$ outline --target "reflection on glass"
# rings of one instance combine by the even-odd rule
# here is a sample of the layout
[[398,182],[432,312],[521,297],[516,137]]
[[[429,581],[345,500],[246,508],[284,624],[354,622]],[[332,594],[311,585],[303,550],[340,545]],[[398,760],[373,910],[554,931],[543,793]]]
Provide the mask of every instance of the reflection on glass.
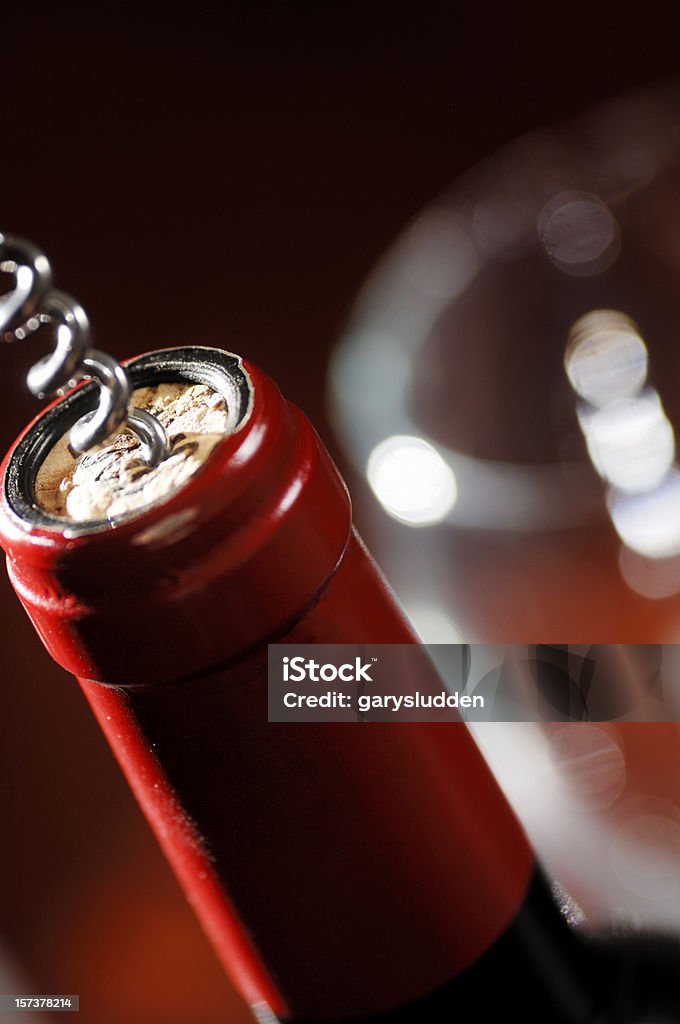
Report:
[[454,506],[457,495],[455,475],[434,448],[421,438],[398,435],[386,438],[373,449],[369,456],[367,464],[367,478],[376,496],[387,512],[395,518],[409,525],[427,525],[441,521]]

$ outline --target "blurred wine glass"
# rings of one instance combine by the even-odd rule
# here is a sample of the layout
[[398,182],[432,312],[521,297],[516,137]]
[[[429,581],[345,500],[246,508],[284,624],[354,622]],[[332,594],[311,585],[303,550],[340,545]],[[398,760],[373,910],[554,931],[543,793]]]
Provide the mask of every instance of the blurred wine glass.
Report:
[[[368,484],[357,512],[360,524],[423,639],[428,643],[669,644],[680,642],[680,480],[675,435],[680,415],[680,83],[672,82],[611,102],[562,128],[525,135],[468,174],[413,219],[366,283],[332,361],[330,384],[334,423],[352,465]],[[676,926],[680,911],[680,733],[676,722],[639,723],[624,715],[614,723],[559,724],[489,723],[473,725],[478,740],[554,877],[574,894],[592,922]],[[675,681],[675,653],[665,648],[662,674]]]

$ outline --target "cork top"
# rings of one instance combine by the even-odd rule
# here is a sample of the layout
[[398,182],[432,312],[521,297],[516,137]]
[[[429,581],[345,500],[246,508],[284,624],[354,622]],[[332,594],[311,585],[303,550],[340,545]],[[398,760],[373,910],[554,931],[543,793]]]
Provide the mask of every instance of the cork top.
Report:
[[137,512],[165,499],[183,485],[205,462],[217,443],[229,433],[229,412],[224,396],[206,385],[178,382],[137,388],[133,391],[132,406],[147,410],[157,417],[166,430],[171,448],[169,456],[155,468],[148,467],[141,458],[139,439],[123,426],[112,437],[83,454],[74,454],[69,447],[67,433],[60,437],[42,462],[35,479],[35,502],[42,510],[51,516],[73,523],[118,519]]

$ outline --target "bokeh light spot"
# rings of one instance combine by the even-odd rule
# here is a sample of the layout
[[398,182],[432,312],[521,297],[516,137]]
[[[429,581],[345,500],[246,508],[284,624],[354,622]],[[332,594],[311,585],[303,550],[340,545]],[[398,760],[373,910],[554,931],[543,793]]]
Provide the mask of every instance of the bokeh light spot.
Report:
[[368,481],[376,496],[388,513],[396,519],[413,526],[423,526],[442,521],[453,507],[457,498],[457,487],[453,472],[444,460],[433,447],[421,438],[407,435],[393,435],[375,446],[368,459],[367,472]]

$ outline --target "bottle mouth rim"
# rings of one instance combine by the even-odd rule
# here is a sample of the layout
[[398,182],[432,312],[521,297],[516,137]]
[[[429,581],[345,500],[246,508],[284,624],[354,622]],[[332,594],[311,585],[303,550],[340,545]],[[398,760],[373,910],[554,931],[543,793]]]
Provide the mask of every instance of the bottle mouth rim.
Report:
[[[109,519],[73,522],[46,512],[37,502],[35,495],[35,483],[38,471],[56,442],[67,433],[79,418],[95,409],[98,401],[99,387],[96,381],[89,381],[68,394],[49,408],[33,422],[13,448],[7,463],[3,484],[4,495],[9,509],[26,526],[49,530],[74,537],[109,530],[119,523],[142,515],[153,506],[148,505]],[[253,385],[239,355],[209,346],[187,346],[152,351],[124,362],[133,389],[165,383],[205,384],[223,397],[227,408],[227,438],[239,431],[249,419],[253,405]]]

